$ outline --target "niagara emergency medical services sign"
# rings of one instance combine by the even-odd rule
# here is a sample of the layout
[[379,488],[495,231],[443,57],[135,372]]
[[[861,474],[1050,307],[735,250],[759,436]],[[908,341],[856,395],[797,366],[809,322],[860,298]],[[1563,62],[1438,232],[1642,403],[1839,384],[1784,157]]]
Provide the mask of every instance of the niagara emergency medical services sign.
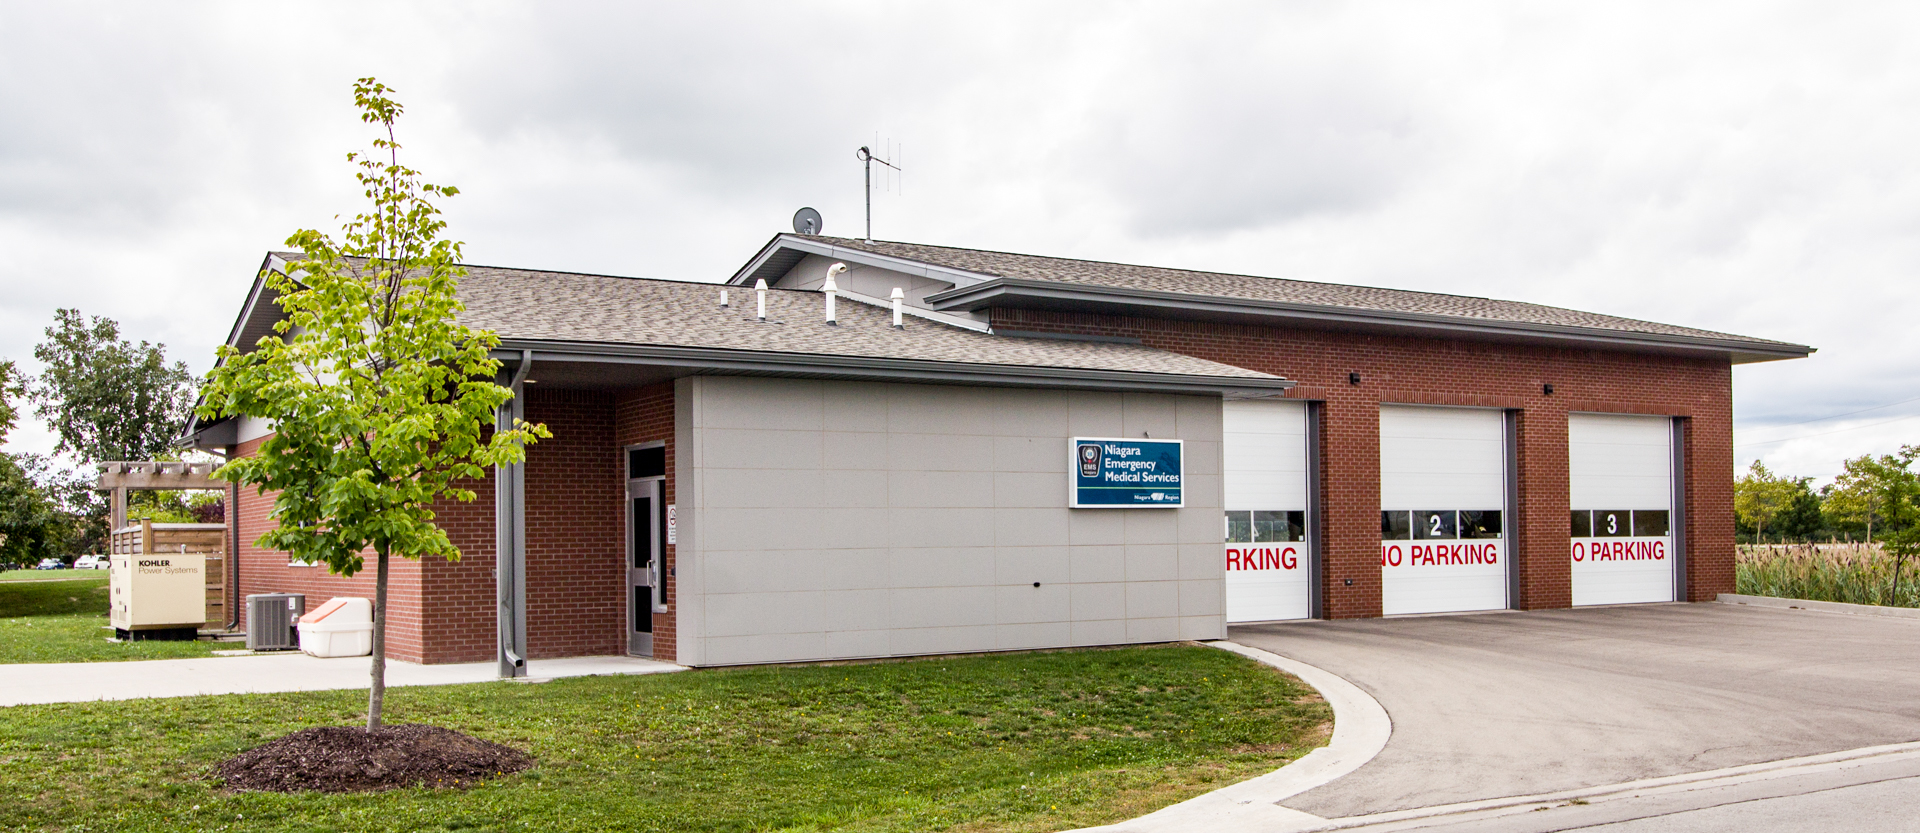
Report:
[[1176,440],[1073,438],[1070,442],[1070,508],[1180,508],[1183,504],[1182,441]]

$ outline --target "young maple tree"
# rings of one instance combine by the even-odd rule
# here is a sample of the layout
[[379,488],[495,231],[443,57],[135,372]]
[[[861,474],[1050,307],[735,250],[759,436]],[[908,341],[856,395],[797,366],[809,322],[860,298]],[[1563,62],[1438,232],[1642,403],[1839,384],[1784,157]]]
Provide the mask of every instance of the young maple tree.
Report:
[[305,255],[283,275],[269,269],[263,276],[286,317],[248,353],[223,346],[220,365],[209,375],[200,412],[204,417],[245,416],[271,421],[273,431],[256,453],[224,464],[216,476],[262,491],[274,490],[274,527],[257,543],[348,577],[363,569],[368,549],[377,557],[368,730],[380,728],[385,684],[385,634],[391,556],[460,558],[460,552],[433,522],[437,500],[473,501],[477,495],[463,484],[484,476],[484,468],[521,462],[527,445],[550,435],[544,426],[517,421],[510,429],[487,433],[512,391],[495,383],[501,364],[490,357],[498,335],[457,323],[461,244],[440,238],[446,224],[428,198],[455,196],[457,188],[422,183],[418,172],[399,164],[393,125],[403,109],[375,78],[362,78],[353,87],[362,121],[382,128],[372,152],[348,154],[371,207],[344,224],[339,243],[315,230],[299,230],[286,241]]

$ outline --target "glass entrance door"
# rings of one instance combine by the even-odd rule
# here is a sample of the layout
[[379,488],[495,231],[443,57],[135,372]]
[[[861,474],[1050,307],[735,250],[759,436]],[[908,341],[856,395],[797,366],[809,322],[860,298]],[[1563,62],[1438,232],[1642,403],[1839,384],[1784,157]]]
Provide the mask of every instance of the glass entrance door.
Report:
[[658,479],[628,481],[629,556],[626,573],[628,592],[628,653],[637,656],[653,656],[653,612],[658,601],[664,535],[662,481]]

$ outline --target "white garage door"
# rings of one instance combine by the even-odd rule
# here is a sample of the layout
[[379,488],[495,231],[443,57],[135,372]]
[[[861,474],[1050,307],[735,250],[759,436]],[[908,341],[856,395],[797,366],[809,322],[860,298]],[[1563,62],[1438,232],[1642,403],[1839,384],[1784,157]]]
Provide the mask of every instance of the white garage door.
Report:
[[1310,567],[1306,548],[1307,468],[1306,406],[1301,402],[1250,400],[1225,402],[1223,408],[1223,495],[1226,512],[1226,609],[1228,622],[1249,622],[1307,618],[1310,614]]
[[1385,615],[1507,608],[1508,551],[1503,532],[1506,467],[1505,419],[1499,410],[1396,406],[1382,406],[1380,421],[1382,528],[1382,602]]
[[1665,417],[1589,414],[1569,415],[1570,506],[1572,510],[1572,604],[1577,605],[1615,604],[1671,601],[1676,597],[1671,532],[1673,489],[1672,421]]

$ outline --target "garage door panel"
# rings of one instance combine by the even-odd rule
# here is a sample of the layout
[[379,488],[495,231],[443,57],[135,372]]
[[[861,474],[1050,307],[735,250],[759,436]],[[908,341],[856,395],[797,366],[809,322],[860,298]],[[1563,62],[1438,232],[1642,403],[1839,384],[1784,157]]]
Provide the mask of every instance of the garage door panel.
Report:
[[1391,593],[1383,582],[1383,615],[1453,612],[1502,609],[1507,606],[1505,589],[1504,570],[1475,568],[1462,572],[1459,567],[1403,567],[1390,574]]
[[[1445,508],[1486,510],[1501,508],[1504,498],[1504,476],[1499,474],[1459,475],[1445,472],[1429,473],[1403,473],[1390,479],[1383,477],[1381,505],[1383,510],[1415,510]],[[1394,485],[1392,489],[1387,488],[1388,481]]]
[[1299,402],[1260,400],[1223,402],[1223,498],[1228,517],[1225,551],[1225,593],[1228,622],[1252,622],[1307,618],[1310,614],[1311,582],[1304,525],[1308,483],[1306,405]]
[[[1503,513],[1506,496],[1506,432],[1504,415],[1498,410],[1388,406],[1381,407],[1382,605],[1386,615],[1497,609],[1507,607],[1506,543],[1493,519]],[[1469,525],[1488,537],[1460,538],[1458,512],[1495,513],[1484,517],[1489,523]],[[1418,524],[1398,513],[1418,513]]]
[[1618,604],[1673,601],[1676,589],[1670,520],[1673,497],[1672,421],[1668,418],[1631,415],[1571,414],[1569,418],[1569,491],[1573,536],[1570,542],[1572,601],[1575,605]]

